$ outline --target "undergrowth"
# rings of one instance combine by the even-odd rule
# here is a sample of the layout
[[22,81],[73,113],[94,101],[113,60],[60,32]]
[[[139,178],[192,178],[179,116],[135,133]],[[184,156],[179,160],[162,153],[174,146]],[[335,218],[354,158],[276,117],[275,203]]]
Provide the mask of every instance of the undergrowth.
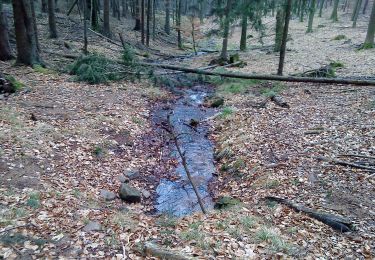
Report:
[[108,59],[104,56],[99,54],[92,54],[85,56],[80,56],[70,67],[69,65],[69,70],[70,74],[76,75],[75,79],[78,81],[83,81],[92,84],[106,83],[110,81],[118,80],[121,78],[116,71],[119,71],[119,66],[114,62]]

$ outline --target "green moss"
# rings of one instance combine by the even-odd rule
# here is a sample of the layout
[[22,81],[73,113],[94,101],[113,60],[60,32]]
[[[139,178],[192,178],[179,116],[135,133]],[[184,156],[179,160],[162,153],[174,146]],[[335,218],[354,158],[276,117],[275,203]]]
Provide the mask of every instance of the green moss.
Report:
[[260,91],[262,95],[267,97],[271,97],[275,96],[279,94],[285,89],[285,85],[278,83],[274,83],[271,88],[262,88]]
[[16,79],[13,76],[7,75],[6,74],[5,79],[11,83],[12,88],[11,92],[13,93],[19,91],[26,86],[21,82]]
[[332,61],[329,65],[334,68],[344,68],[345,66],[343,62],[337,61]]
[[38,193],[31,193],[27,201],[26,202],[27,206],[34,208],[39,208],[40,206],[40,194]]
[[348,38],[344,35],[341,34],[336,36],[331,40],[343,40]]
[[359,50],[362,50],[371,49],[375,47],[374,44],[368,43],[364,43],[360,48]]
[[56,74],[56,72],[50,69],[44,67],[40,65],[34,65],[33,67],[34,71],[39,73],[47,75],[48,74]]
[[233,112],[234,112],[232,108],[228,107],[224,107],[226,108],[223,108],[221,112],[220,117],[225,118],[233,114]]

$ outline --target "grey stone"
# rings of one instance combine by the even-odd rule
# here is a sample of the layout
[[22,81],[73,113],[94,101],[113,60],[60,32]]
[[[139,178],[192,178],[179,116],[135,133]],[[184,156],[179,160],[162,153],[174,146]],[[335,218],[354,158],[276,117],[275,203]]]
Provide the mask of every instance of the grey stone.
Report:
[[129,178],[128,178],[122,174],[120,174],[117,179],[122,183],[127,183],[129,180]]
[[151,193],[148,191],[144,189],[142,189],[142,192],[141,190],[143,197],[147,199],[151,197]]
[[101,224],[98,222],[94,221],[90,221],[88,224],[87,223],[83,229],[83,231],[88,232],[94,231],[98,231],[102,230]]
[[126,177],[131,180],[138,178],[140,175],[138,171],[134,170],[129,170],[125,172],[125,177]]
[[100,192],[100,196],[106,200],[106,201],[110,201],[115,199],[116,198],[116,194],[110,191],[106,190],[101,190]]
[[125,183],[123,183],[120,188],[119,193],[121,199],[127,202],[132,203],[137,203],[141,201],[141,192],[135,188]]

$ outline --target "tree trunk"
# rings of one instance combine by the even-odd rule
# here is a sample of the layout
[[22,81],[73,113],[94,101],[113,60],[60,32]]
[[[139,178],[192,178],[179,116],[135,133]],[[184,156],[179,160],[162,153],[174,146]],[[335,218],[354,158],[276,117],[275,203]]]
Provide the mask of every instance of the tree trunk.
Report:
[[285,21],[285,11],[283,8],[279,8],[277,11],[276,15],[276,19],[275,38],[275,44],[274,51],[276,52],[280,52],[282,40],[283,32]]
[[134,2],[135,8],[134,6],[135,18],[135,25],[134,30],[136,31],[140,31],[141,29],[141,23],[140,6],[140,1],[142,0],[135,0]]
[[241,51],[245,51],[247,47],[247,31],[248,21],[248,17],[246,13],[247,9],[242,16],[242,23],[241,34],[240,45],[240,49]]
[[374,44],[375,26],[375,1],[374,1],[371,14],[366,37],[364,45],[365,48],[374,48]]
[[225,11],[224,29],[223,36],[223,40],[222,49],[220,57],[223,61],[227,61],[228,59],[228,50],[227,52],[228,46],[228,41],[230,25],[230,13],[233,0],[227,0],[227,3]]
[[153,41],[155,41],[156,35],[156,6],[157,8],[156,4],[156,0],[153,0],[153,6],[152,10],[153,24],[152,33],[153,37]]
[[88,6],[87,1],[84,1],[82,2],[84,6],[83,7],[84,23],[84,41],[83,52],[86,56],[88,53],[88,47],[87,30],[87,26],[88,10]]
[[53,0],[48,0],[48,16],[49,26],[50,38],[58,38],[57,29],[56,30],[55,12],[55,1]]
[[302,0],[302,5],[300,13],[300,22],[303,22],[304,20],[304,15],[306,8],[306,0]]
[[292,0],[287,0],[287,4],[285,12],[285,23],[283,33],[281,48],[280,53],[279,65],[277,74],[280,76],[283,75],[284,62],[285,58],[286,49],[287,39],[288,34],[289,24],[291,13],[292,4]]
[[148,0],[147,3],[147,24],[146,41],[146,45],[149,46],[150,44],[150,27],[152,12],[152,0]]
[[41,0],[41,9],[43,13],[47,13],[47,0]]
[[32,22],[34,29],[34,40],[35,40],[38,52],[40,51],[40,48],[38,36],[38,32],[36,20],[36,16],[34,4],[34,1],[30,0],[29,3],[30,3],[32,18],[33,21]]
[[338,10],[339,0],[334,0],[334,5],[333,10],[331,16],[331,20],[332,18],[333,22],[337,22],[338,20]]
[[[100,0],[92,0],[91,9],[91,26],[92,30],[98,30],[99,28],[99,10],[98,1]],[[88,9],[87,11],[89,11]]]
[[39,56],[36,40],[34,21],[32,15],[32,7],[30,2],[31,0],[12,0],[13,5],[14,19],[16,39],[17,49],[17,58],[16,63],[19,64],[32,65],[41,63],[41,60]]
[[2,8],[2,0],[0,0],[0,35],[3,35],[0,39],[0,60],[9,60],[13,58],[13,55],[12,55],[10,46],[9,41],[8,31],[7,14]]
[[145,43],[145,0],[141,0],[141,41],[144,46]]
[[363,14],[366,14],[367,7],[369,2],[369,0],[366,0],[363,8]]
[[310,9],[308,25],[307,33],[312,33],[313,31],[313,23],[315,12],[316,4],[316,0],[312,0],[310,4]]
[[322,14],[325,0],[321,0],[320,8],[319,13],[319,17],[322,17]]
[[354,28],[356,27],[358,18],[360,11],[362,3],[362,0],[358,0],[356,6],[355,11],[354,9],[352,20],[353,22],[352,27]]
[[176,5],[177,11],[177,16],[176,23],[178,38],[178,48],[181,49],[183,48],[182,43],[181,26],[181,16],[182,4],[182,0],[179,0],[177,6]]
[[110,17],[110,1],[108,0],[104,0],[104,8],[103,12],[104,18],[104,25],[103,34],[109,38],[111,37],[110,28],[109,15]]
[[169,36],[170,32],[170,0],[165,0],[165,9],[166,7],[165,16],[165,24],[164,29],[165,31]]

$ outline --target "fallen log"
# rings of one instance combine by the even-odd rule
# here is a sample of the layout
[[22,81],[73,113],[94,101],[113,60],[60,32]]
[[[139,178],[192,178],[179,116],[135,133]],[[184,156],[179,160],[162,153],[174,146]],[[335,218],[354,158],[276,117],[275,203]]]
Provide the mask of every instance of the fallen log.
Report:
[[192,73],[205,75],[218,76],[232,78],[249,79],[266,80],[273,81],[296,82],[316,83],[329,84],[344,84],[364,86],[375,86],[375,80],[361,80],[338,78],[320,78],[298,77],[289,76],[267,75],[248,74],[233,72],[225,72],[206,71],[198,69],[182,67],[167,64],[145,63],[139,63],[139,65],[157,67],[165,69],[177,71],[181,71],[187,73]]
[[335,165],[347,166],[351,167],[366,170],[375,173],[375,168],[370,167],[357,164],[340,160],[335,159],[331,158],[329,158],[322,156],[317,156],[316,159],[327,162],[337,164]]
[[356,154],[340,154],[339,157],[354,157],[359,158],[370,159],[375,160],[375,157],[371,156],[368,156]]
[[146,256],[150,256],[155,257],[159,259],[181,260],[188,260],[192,258],[187,257],[182,255],[177,252],[174,252],[170,250],[163,248],[162,248],[155,244],[150,242],[146,242],[143,246],[143,252]]
[[272,101],[277,105],[284,108],[288,108],[290,107],[289,104],[280,96],[275,95],[271,96],[271,101]]
[[308,208],[301,205],[296,204],[291,201],[287,199],[280,198],[278,197],[268,196],[264,198],[267,200],[272,201],[285,205],[294,210],[297,212],[301,212],[306,214],[311,217],[329,226],[338,231],[343,232],[348,232],[352,230],[353,229],[351,221],[342,217],[316,211],[313,210]]

